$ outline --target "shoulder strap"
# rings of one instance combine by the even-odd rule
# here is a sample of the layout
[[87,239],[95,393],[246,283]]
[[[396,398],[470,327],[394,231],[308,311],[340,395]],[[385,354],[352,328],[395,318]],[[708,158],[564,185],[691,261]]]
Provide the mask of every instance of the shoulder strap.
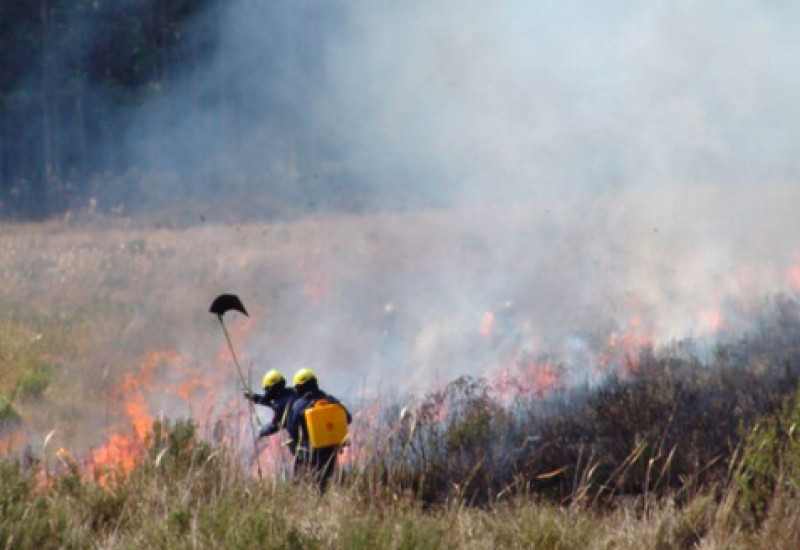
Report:
[[286,424],[286,422],[288,418],[289,410],[291,408],[291,404],[288,406],[284,407],[283,412],[283,413],[280,420],[279,425],[282,429]]

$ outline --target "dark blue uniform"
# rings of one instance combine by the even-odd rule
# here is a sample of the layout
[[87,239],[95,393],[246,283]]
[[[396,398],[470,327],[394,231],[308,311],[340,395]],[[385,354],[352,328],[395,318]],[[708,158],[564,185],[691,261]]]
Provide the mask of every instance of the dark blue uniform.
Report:
[[[286,428],[292,439],[292,449],[295,455],[294,471],[296,475],[311,474],[319,481],[320,489],[324,492],[335,467],[340,446],[335,446],[311,449],[304,414],[317,400],[324,399],[332,403],[341,404],[338,399],[320,390],[312,390],[298,397],[294,402],[289,413]],[[351,413],[342,405],[345,411],[348,425],[352,420]]]
[[288,420],[293,402],[297,399],[297,395],[294,389],[290,388],[284,388],[275,395],[268,396],[257,394],[253,394],[251,398],[254,403],[272,408],[273,413],[273,417],[270,423],[262,427],[259,433],[259,437],[269,436],[279,432],[281,428],[288,427]]

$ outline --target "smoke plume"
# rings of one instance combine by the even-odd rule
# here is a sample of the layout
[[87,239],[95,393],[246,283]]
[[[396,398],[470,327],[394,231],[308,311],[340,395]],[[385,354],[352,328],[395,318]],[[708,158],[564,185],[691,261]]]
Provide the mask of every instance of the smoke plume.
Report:
[[218,292],[237,292],[253,314],[242,356],[257,371],[275,366],[289,373],[306,364],[316,369],[324,386],[345,396],[424,390],[462,374],[491,374],[542,362],[558,364],[569,382],[596,381],[610,363],[624,364],[637,345],[686,337],[740,333],[769,294],[800,290],[798,230],[800,120],[797,22],[800,7],[791,2],[648,2],[417,0],[400,2],[231,0],[217,3],[191,18],[188,45],[204,44],[204,62],[175,77],[167,90],[125,111],[118,154],[131,169],[125,196],[104,195],[102,206],[120,205],[123,212],[148,213],[179,228],[171,235],[135,235],[142,258],[153,251],[152,273],[138,276],[146,288],[123,337],[140,335],[158,317],[158,346],[177,348],[191,364],[215,361],[220,334],[213,320],[191,321]]
[[[504,2],[442,1],[383,4],[361,2],[284,4],[238,1],[219,8],[219,47],[206,73],[194,77],[184,93],[142,110],[140,129],[159,119],[170,121],[157,142],[146,133],[132,132],[133,151],[148,151],[146,164],[177,162],[178,167],[204,165],[213,157],[216,193],[246,203],[277,184],[297,187],[308,204],[358,206],[369,211],[434,210],[401,218],[371,218],[362,230],[335,237],[323,229],[306,265],[319,273],[324,315],[298,321],[298,341],[284,340],[287,362],[342,363],[339,368],[380,379],[388,372],[416,373],[408,381],[484,370],[495,359],[472,348],[482,317],[510,306],[525,346],[591,361],[612,334],[634,329],[656,341],[744,326],[737,321],[764,294],[788,289],[784,273],[795,263],[797,178],[798,76],[791,68],[799,43],[791,24],[798,9],[788,3],[636,2]],[[336,337],[350,322],[356,339],[382,321],[403,335],[383,345],[394,359],[375,362]],[[205,107],[186,98],[207,89],[228,90],[231,101]],[[221,119],[223,133],[209,132],[203,124]],[[381,254],[409,258],[388,268]],[[366,319],[365,308],[385,311]]]

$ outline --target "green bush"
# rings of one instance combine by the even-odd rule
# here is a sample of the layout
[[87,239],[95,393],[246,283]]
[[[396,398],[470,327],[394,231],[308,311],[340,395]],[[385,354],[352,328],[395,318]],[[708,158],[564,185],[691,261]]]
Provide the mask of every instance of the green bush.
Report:
[[211,458],[214,453],[214,449],[210,443],[200,440],[197,436],[197,423],[192,420],[180,419],[174,422],[157,420],[153,424],[152,430],[148,436],[148,454],[153,464],[163,472],[167,472],[171,475],[184,475],[195,467],[203,464]]
[[19,414],[13,406],[10,399],[4,395],[0,395],[0,428],[7,425],[16,424],[19,422],[20,418]]
[[81,509],[85,524],[95,533],[105,533],[113,529],[120,521],[125,510],[125,506],[128,500],[128,493],[131,487],[128,483],[116,482],[111,486],[100,486],[93,484],[86,485],[84,490],[80,496]]
[[50,364],[41,362],[35,364],[31,371],[23,376],[18,382],[13,393],[17,397],[22,400],[29,400],[41,398],[49,385],[53,369]]
[[442,519],[432,515],[426,515],[414,510],[407,517],[383,516],[369,514],[356,517],[344,516],[337,541],[337,547],[358,550],[367,550],[375,548],[405,550],[437,550],[454,549],[459,546],[448,536],[446,524]]
[[369,465],[370,474],[388,484],[398,494],[409,488],[426,503],[450,501],[485,504],[491,501],[507,480],[511,456],[507,449],[514,423],[513,415],[491,396],[491,389],[486,379],[463,376],[449,383],[444,390],[429,394],[412,413],[396,416],[387,423],[390,434],[387,438],[391,443],[381,453],[382,459]]
[[33,485],[33,481],[32,477],[24,473],[19,460],[11,458],[6,458],[0,461],[0,495],[0,518],[11,518],[17,515],[21,516],[26,501],[32,491]]
[[87,537],[79,531],[72,528],[70,520],[72,509],[69,502],[59,499],[38,485],[36,460],[31,467],[25,469],[19,460],[10,458],[0,460],[0,547],[22,550],[36,550],[85,548],[89,547]]
[[320,544],[316,537],[298,528],[298,522],[289,517],[287,509],[270,502],[267,494],[260,492],[249,494],[230,490],[222,498],[201,506],[197,513],[197,522],[201,540],[207,541],[206,546],[215,546],[248,550],[254,548],[298,550],[319,548]]
[[739,491],[738,498],[738,508],[751,522],[758,524],[766,517],[771,503],[776,497],[795,497],[800,495],[800,391],[794,397],[786,399],[783,408],[755,425],[746,435],[740,463],[735,480]]

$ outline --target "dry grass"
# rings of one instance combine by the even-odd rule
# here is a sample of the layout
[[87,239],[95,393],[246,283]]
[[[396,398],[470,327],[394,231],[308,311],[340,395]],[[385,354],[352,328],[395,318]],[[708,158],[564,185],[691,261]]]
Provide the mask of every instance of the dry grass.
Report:
[[[627,386],[590,401],[616,431],[593,434],[591,443],[603,440],[602,455],[580,456],[564,491],[583,498],[546,500],[528,484],[472,507],[465,488],[475,479],[501,494],[493,482],[505,453],[494,430],[512,422],[490,406],[486,416],[466,417],[441,433],[441,455],[423,460],[423,470],[434,463],[444,485],[423,499],[412,463],[391,463],[385,454],[397,450],[384,438],[374,441],[366,462],[392,468],[359,471],[321,498],[309,487],[270,478],[259,484],[228,448],[194,441],[172,464],[155,452],[136,470],[116,483],[97,485],[62,470],[52,482],[57,463],[52,450],[58,444],[80,451],[103,441],[114,413],[108,391],[127,372],[135,372],[146,349],[178,349],[198,371],[218,360],[219,333],[204,311],[211,297],[223,290],[247,289],[252,316],[277,347],[297,340],[317,313],[316,299],[346,306],[357,328],[373,324],[399,271],[409,276],[406,285],[429,300],[436,287],[429,282],[440,250],[451,246],[450,269],[496,262],[513,264],[514,247],[487,249],[473,219],[424,213],[394,216],[323,219],[304,222],[232,226],[150,227],[122,220],[89,225],[60,222],[42,226],[3,226],[0,232],[0,353],[4,363],[0,391],[18,414],[33,449],[19,465],[13,457],[2,458],[0,545],[9,548],[598,548],[797,548],[800,535],[800,513],[795,492],[786,486],[770,495],[759,521],[741,516],[741,488],[729,477],[684,491],[691,462],[651,493],[649,460],[657,456],[659,471],[679,463],[670,451],[686,432],[696,437],[681,456],[705,460],[703,434],[689,414],[684,426],[672,420],[673,376],[638,391]],[[744,353],[749,378],[734,384],[708,370],[679,391],[728,404],[729,393],[747,398],[760,376],[783,370],[779,357],[795,357],[798,339],[779,330],[773,342],[769,333]],[[580,411],[550,424],[553,445],[514,463],[534,477],[562,467],[589,432]],[[366,331],[326,341],[327,360],[348,366],[358,363],[348,339],[375,347],[375,334]],[[614,488],[602,502],[591,497],[599,483],[590,473],[602,458],[604,475],[626,480],[643,491]],[[54,427],[58,431],[49,450],[40,442]],[[362,285],[366,264],[378,285]],[[751,407],[742,418],[750,422],[764,411]],[[493,461],[476,469],[475,453]],[[644,441],[649,442],[648,453],[634,454]],[[43,467],[53,484],[42,486]],[[716,430],[720,442],[733,432]],[[781,401],[774,391],[763,402]],[[649,405],[652,418],[637,414]]]
[[277,357],[336,369],[337,378],[347,378],[346,386],[356,388],[367,374],[364,367],[372,362],[381,337],[378,325],[387,301],[411,292],[423,302],[434,290],[431,282],[442,247],[451,251],[452,268],[503,261],[502,254],[480,244],[486,240],[475,220],[456,215],[419,213],[399,215],[323,217],[304,221],[231,225],[200,224],[184,226],[120,219],[72,219],[39,224],[0,224],[0,353],[4,363],[0,394],[9,394],[42,360],[54,366],[50,388],[37,408],[24,412],[32,433],[46,433],[57,427],[63,444],[73,449],[97,443],[90,436],[119,418],[114,403],[109,403],[108,391],[126,373],[137,372],[146,350],[177,350],[201,376],[222,363],[218,327],[205,311],[212,298],[223,290],[240,293],[252,316],[249,324],[263,341],[237,339],[244,365],[258,372]]
[[176,452],[154,454],[128,476],[114,479],[99,486],[67,472],[51,477],[48,486],[42,486],[35,466],[24,469],[8,458],[1,462],[0,469],[4,490],[0,494],[4,515],[0,522],[0,541],[8,548],[143,548],[315,548],[526,549],[665,549],[796,548],[799,530],[796,498],[778,498],[764,524],[756,530],[744,528],[724,498],[720,501],[709,495],[698,495],[681,507],[668,499],[650,504],[644,513],[639,502],[622,503],[614,510],[599,511],[578,506],[564,507],[538,502],[535,497],[522,495],[488,508],[467,507],[454,503],[424,509],[416,499],[385,494],[367,499],[351,484],[336,485],[322,497],[310,486],[267,479],[260,484],[242,471],[238,461],[224,450],[197,444]]

